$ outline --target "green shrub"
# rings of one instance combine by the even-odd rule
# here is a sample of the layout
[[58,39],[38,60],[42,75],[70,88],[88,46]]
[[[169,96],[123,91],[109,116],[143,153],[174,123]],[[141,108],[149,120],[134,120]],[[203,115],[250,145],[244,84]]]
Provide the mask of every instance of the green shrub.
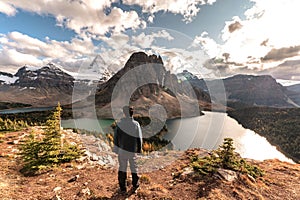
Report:
[[83,153],[77,145],[69,145],[66,141],[62,142],[62,137],[61,133],[60,120],[61,108],[59,102],[56,109],[46,122],[46,126],[42,135],[38,135],[33,133],[30,134],[20,146],[20,153],[23,159],[25,165],[23,169],[27,172],[34,171],[50,167],[73,160],[80,157]]
[[263,176],[263,172],[259,167],[255,166],[252,165],[248,163],[243,159],[235,152],[234,153],[235,148],[233,146],[233,139],[229,138],[225,138],[223,144],[219,146],[219,148],[211,153],[210,155],[202,158],[197,157],[193,157],[191,160],[191,166],[193,167],[194,171],[199,173],[203,175],[213,174],[214,173],[220,168],[227,169],[239,172],[248,174],[255,178]]

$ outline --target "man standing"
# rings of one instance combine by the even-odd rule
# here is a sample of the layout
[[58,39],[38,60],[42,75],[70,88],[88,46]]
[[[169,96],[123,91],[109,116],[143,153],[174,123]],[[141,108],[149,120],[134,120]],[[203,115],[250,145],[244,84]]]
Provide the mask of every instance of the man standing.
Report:
[[136,190],[139,186],[138,182],[139,178],[137,174],[137,170],[136,155],[137,153],[141,153],[142,147],[142,135],[141,128],[138,122],[132,118],[133,112],[133,108],[128,106],[123,106],[123,112],[126,118],[122,118],[115,128],[114,135],[114,146],[113,151],[118,154],[119,167],[118,174],[118,179],[119,185],[121,192],[126,192],[126,188],[127,168],[129,161],[132,177],[132,181],[133,189]]

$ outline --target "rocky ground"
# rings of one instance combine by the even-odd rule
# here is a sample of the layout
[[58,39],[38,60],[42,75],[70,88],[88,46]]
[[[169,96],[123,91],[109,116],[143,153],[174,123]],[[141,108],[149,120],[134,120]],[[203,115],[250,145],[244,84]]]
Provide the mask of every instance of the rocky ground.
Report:
[[[6,200],[11,199],[62,199],[66,200],[85,199],[91,200],[112,199],[230,199],[300,199],[300,165],[287,163],[276,160],[268,160],[263,162],[251,161],[252,163],[257,165],[265,171],[265,176],[255,180],[251,177],[226,170],[220,170],[218,174],[211,176],[202,177],[193,173],[189,166],[190,156],[195,155],[205,156],[207,152],[199,149],[195,149],[184,152],[158,152],[147,155],[139,156],[139,163],[141,170],[141,184],[138,190],[132,192],[129,181],[128,193],[123,195],[118,193],[117,176],[117,164],[116,155],[111,152],[109,145],[102,141],[92,136],[78,135],[69,131],[64,132],[65,137],[74,142],[81,142],[86,151],[85,156],[78,160],[34,176],[25,176],[19,171],[22,167],[22,163],[18,155],[18,146],[21,139],[33,130],[29,129],[23,131],[0,134],[0,199]],[[33,129],[39,131],[38,126]]]

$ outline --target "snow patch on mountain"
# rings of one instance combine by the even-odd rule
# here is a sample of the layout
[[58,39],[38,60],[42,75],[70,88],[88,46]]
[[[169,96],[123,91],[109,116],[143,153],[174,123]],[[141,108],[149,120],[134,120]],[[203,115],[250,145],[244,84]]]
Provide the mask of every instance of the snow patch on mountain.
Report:
[[15,81],[19,78],[14,76],[12,77],[10,77],[5,75],[0,74],[0,82],[2,82],[6,84],[11,84],[15,83]]
[[26,65],[23,67],[27,70],[25,71],[36,71],[41,68],[39,67],[32,66]]
[[296,80],[288,80],[280,79],[276,79],[277,82],[284,86],[289,86],[293,85],[298,84],[300,83],[300,81]]

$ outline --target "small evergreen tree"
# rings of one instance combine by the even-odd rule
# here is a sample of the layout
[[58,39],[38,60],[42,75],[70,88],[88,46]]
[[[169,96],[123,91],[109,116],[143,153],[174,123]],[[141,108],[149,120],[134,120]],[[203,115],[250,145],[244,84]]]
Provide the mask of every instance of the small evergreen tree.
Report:
[[43,135],[38,136],[32,133],[24,142],[20,147],[21,153],[20,153],[25,163],[24,170],[27,171],[37,170],[50,167],[73,160],[80,157],[83,153],[77,145],[69,145],[66,141],[62,141],[62,136],[61,131],[60,120],[61,110],[62,112],[59,102],[55,110],[48,120],[47,120]]
[[233,139],[231,138],[225,138],[223,144],[216,150],[216,154],[218,155],[221,162],[221,167],[225,169],[232,169],[237,170],[236,167],[238,165],[237,161],[238,161],[237,155],[234,151],[235,149],[233,146]]
[[53,164],[61,162],[60,161],[60,156],[62,152],[61,138],[61,134],[60,117],[62,109],[60,105],[60,103],[58,103],[57,107],[53,113],[46,122],[45,135],[43,139],[43,152],[42,156],[45,163],[49,164],[53,163]]

